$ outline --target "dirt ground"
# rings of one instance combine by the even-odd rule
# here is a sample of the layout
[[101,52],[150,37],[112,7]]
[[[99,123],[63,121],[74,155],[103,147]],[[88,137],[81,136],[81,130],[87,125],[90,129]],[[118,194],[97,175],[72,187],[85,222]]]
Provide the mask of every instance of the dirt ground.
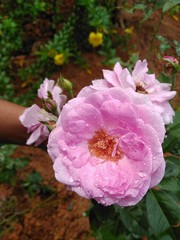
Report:
[[[86,212],[90,206],[91,202],[80,197],[76,194],[67,190],[66,187],[55,180],[51,160],[46,152],[38,148],[23,146],[19,146],[15,152],[14,157],[21,156],[25,156],[30,159],[30,163],[23,171],[18,173],[18,179],[22,179],[24,172],[31,172],[34,170],[39,171],[44,180],[44,184],[47,184],[57,190],[44,200],[40,195],[30,198],[27,193],[23,192],[19,182],[14,188],[4,184],[0,185],[0,204],[7,199],[13,199],[12,204],[8,209],[5,216],[12,217],[11,221],[7,222],[4,226],[5,233],[1,240],[35,240],[93,240],[90,229],[88,218]],[[108,69],[101,62],[102,58],[93,53],[85,53],[89,63],[89,67],[85,70],[71,62],[61,67],[60,72],[56,72],[51,78],[56,80],[61,72],[65,77],[71,80],[74,85],[75,95],[83,87],[90,84],[92,79],[102,78],[102,69]],[[138,12],[134,14],[123,14],[121,17],[126,27],[134,26],[134,31],[131,37],[130,45],[136,46],[136,51],[140,53],[140,60],[145,58],[152,39],[154,30],[159,20],[159,13],[154,14],[152,18],[140,26],[141,14]],[[170,41],[175,40],[180,41],[180,32],[179,27],[180,15],[178,21],[167,15],[163,21],[158,33],[165,37]],[[154,49],[148,59],[150,69],[156,73],[160,72],[162,67],[156,56],[155,47],[157,44],[155,42]],[[180,97],[180,77],[178,74],[177,94],[174,102],[177,108]],[[119,56],[125,61],[128,57],[122,49],[118,49]],[[2,215],[0,212],[0,218],[3,222]],[[119,29],[121,35],[122,30]]]

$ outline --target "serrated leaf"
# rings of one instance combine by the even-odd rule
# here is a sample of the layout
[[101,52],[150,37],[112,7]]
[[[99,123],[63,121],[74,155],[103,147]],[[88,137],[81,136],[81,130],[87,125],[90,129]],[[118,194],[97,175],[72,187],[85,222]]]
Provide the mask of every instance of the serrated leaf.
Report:
[[165,174],[164,178],[168,178],[177,177],[180,175],[180,158],[178,158],[173,156],[169,156],[165,158],[166,160],[166,167]]
[[167,12],[168,11],[177,5],[180,4],[180,1],[178,0],[169,0],[164,4],[163,8],[163,12]]
[[180,219],[180,207],[177,202],[176,199],[171,192],[163,191],[154,191],[154,194],[156,198],[158,201],[158,203],[167,219],[168,219],[168,222],[172,225],[177,225],[179,223]]
[[169,191],[174,192],[180,192],[180,179],[176,178],[173,178],[169,179],[164,179],[157,187],[161,188],[160,189]]
[[146,235],[146,230],[142,225],[141,227],[139,219],[137,215],[138,215],[137,211],[139,210],[137,208],[136,211],[136,215],[134,216],[133,217],[132,212],[130,208],[128,212],[128,209],[126,208],[121,208],[118,210],[120,214],[120,218],[122,222],[126,228],[129,232],[134,233],[140,237],[143,237],[141,236]]
[[174,154],[178,156],[180,155],[180,122],[180,111],[177,111],[174,118],[173,119],[173,123],[168,125],[167,130],[167,138],[165,138],[163,145],[164,152],[169,152]]
[[180,110],[179,110],[175,112],[175,115],[173,119],[173,123],[168,125],[168,129],[173,129],[173,130],[178,128],[176,127],[178,126],[175,126],[180,124]]
[[146,198],[147,218],[150,226],[153,232],[156,237],[160,236],[162,234],[170,228],[170,224],[167,219],[157,200],[152,191],[149,191],[146,197]]

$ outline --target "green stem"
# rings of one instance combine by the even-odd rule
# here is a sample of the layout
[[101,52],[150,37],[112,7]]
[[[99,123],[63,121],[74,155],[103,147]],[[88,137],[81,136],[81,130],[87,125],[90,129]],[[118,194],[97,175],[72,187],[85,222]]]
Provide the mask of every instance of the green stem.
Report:
[[147,53],[146,58],[148,59],[150,54],[152,51],[154,44],[155,39],[160,27],[162,20],[164,15],[162,11],[161,14],[161,15],[158,23],[156,27],[153,35],[153,39],[152,40],[149,48]]
[[172,85],[171,90],[176,90],[176,72],[173,72],[170,76],[171,83]]

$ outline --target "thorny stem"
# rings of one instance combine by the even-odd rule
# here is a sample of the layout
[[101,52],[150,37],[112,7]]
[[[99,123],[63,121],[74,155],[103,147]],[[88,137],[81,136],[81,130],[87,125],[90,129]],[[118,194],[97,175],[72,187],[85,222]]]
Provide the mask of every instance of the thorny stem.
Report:
[[147,53],[146,58],[148,59],[149,56],[152,51],[155,39],[160,27],[162,20],[164,16],[163,12],[161,10],[161,15],[158,23],[156,27],[153,35],[153,39],[152,40],[149,48]]

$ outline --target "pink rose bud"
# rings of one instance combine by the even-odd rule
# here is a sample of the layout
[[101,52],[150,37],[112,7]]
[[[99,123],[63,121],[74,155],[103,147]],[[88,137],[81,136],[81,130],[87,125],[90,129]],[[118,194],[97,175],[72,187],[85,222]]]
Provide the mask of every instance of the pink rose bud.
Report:
[[60,86],[55,85],[55,81],[54,80],[50,80],[46,78],[42,84],[41,84],[39,89],[38,90],[38,96],[39,98],[44,100],[45,99],[50,98],[55,101],[57,105],[57,110],[59,114],[61,110],[66,101],[66,97],[63,93],[62,95],[62,88],[61,90]]
[[58,80],[58,82],[60,86],[63,90],[65,90],[69,93],[72,98],[73,96],[73,86],[72,82],[67,79],[66,79],[62,77],[61,76]]
[[59,116],[59,114],[57,110],[57,103],[53,100],[49,98],[45,99],[44,98],[44,102],[43,106],[46,111],[51,113],[55,115],[55,116]]
[[172,64],[179,64],[178,60],[174,57],[172,56],[163,56],[162,60],[163,58],[163,60],[168,62]]
[[[164,56],[162,59],[164,67],[164,72],[169,75],[173,76],[175,74],[180,71],[180,67],[179,62],[177,59],[172,56]],[[174,88],[175,84],[175,80],[174,78],[173,80],[171,76],[172,83],[172,87]]]

